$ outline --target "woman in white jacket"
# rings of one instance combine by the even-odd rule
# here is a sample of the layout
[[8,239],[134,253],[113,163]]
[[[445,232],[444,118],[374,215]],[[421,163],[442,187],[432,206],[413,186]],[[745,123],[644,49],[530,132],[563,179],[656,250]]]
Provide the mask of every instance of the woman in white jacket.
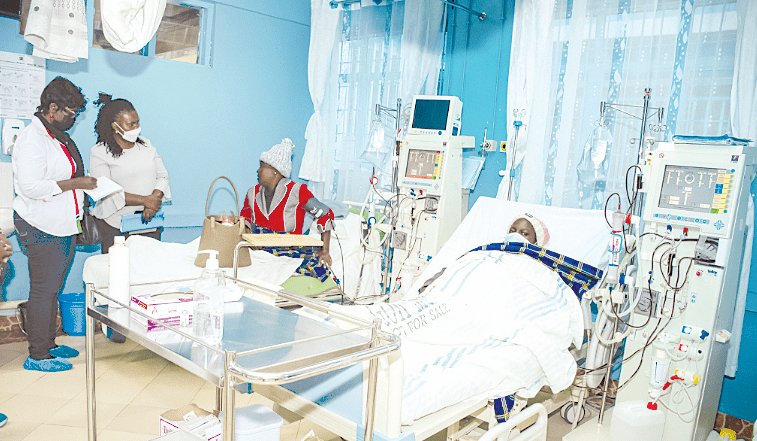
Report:
[[79,88],[65,78],[57,77],[46,86],[41,95],[41,103],[31,122],[18,136],[12,154],[12,163],[16,196],[13,203],[15,226],[22,248],[28,257],[30,288],[25,327],[28,335],[29,355],[24,364],[24,369],[53,372],[71,369],[73,364],[64,359],[77,356],[79,352],[67,346],[58,346],[55,342],[58,295],[73,257],[76,240],[74,236],[80,232],[80,223],[83,213],[83,190],[96,188],[96,179],[84,175],[84,169],[79,150],[66,132],[72,127],[76,117],[85,107],[86,101]]

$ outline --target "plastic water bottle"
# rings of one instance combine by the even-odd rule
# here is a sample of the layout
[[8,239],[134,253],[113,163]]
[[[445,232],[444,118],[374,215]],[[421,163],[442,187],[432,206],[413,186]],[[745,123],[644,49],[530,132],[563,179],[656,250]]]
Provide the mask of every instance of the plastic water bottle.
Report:
[[[129,280],[129,275],[130,271],[129,264],[130,257],[129,253],[129,249],[125,244],[125,237],[121,236],[115,236],[114,243],[109,249],[109,285],[108,294],[110,298],[119,302],[124,305],[128,305],[130,301]],[[110,303],[110,307],[115,309],[122,308],[119,304]]]
[[224,303],[225,282],[217,258],[218,251],[213,250],[198,252],[210,254],[200,278],[194,283],[194,303],[192,321],[193,335],[204,340],[207,344],[216,345],[221,342],[223,335]]

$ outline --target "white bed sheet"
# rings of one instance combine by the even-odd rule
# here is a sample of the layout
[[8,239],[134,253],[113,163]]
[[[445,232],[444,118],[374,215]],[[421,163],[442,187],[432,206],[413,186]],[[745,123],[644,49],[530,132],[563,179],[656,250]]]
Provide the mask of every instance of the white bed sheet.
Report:
[[[136,235],[128,238],[126,244],[130,251],[130,283],[152,283],[171,280],[190,279],[199,277],[203,269],[194,265],[199,245],[199,237],[187,244],[164,242],[142,236]],[[336,232],[332,232],[330,251],[333,263],[332,268],[336,276],[343,283],[348,297],[354,297],[361,269],[356,257],[360,246],[360,217],[351,213],[344,219],[336,220]],[[275,256],[267,252],[256,250],[242,249],[241,252],[250,252],[252,264],[246,267],[239,267],[238,278],[251,282],[262,281],[272,285],[280,285],[289,278],[300,265],[303,260],[282,256]],[[85,283],[92,283],[97,287],[104,287],[108,286],[109,268],[109,258],[107,254],[89,257],[85,262],[82,277]],[[375,263],[364,268],[360,295],[378,294],[378,280],[380,276],[379,258]],[[233,276],[233,270],[225,267],[226,275]],[[341,255],[345,255],[344,265]],[[316,232],[313,236],[320,237]]]

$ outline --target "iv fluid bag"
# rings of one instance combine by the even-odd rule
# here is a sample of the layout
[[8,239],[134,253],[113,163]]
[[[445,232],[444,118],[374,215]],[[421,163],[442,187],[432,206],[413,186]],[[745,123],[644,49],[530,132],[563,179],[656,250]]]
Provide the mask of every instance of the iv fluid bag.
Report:
[[606,179],[609,166],[609,160],[608,155],[612,148],[613,139],[612,135],[607,127],[603,125],[599,125],[593,131],[584,145],[583,154],[577,166],[577,170],[579,185],[583,186],[590,185],[602,180]]

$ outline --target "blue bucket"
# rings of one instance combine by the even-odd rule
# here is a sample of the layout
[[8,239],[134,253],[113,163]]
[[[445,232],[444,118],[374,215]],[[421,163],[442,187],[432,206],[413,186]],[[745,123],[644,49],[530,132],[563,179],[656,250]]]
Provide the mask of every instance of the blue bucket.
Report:
[[61,315],[63,331],[72,336],[85,336],[86,331],[85,324],[85,294],[81,293],[64,293],[59,295],[58,299],[60,304]]

